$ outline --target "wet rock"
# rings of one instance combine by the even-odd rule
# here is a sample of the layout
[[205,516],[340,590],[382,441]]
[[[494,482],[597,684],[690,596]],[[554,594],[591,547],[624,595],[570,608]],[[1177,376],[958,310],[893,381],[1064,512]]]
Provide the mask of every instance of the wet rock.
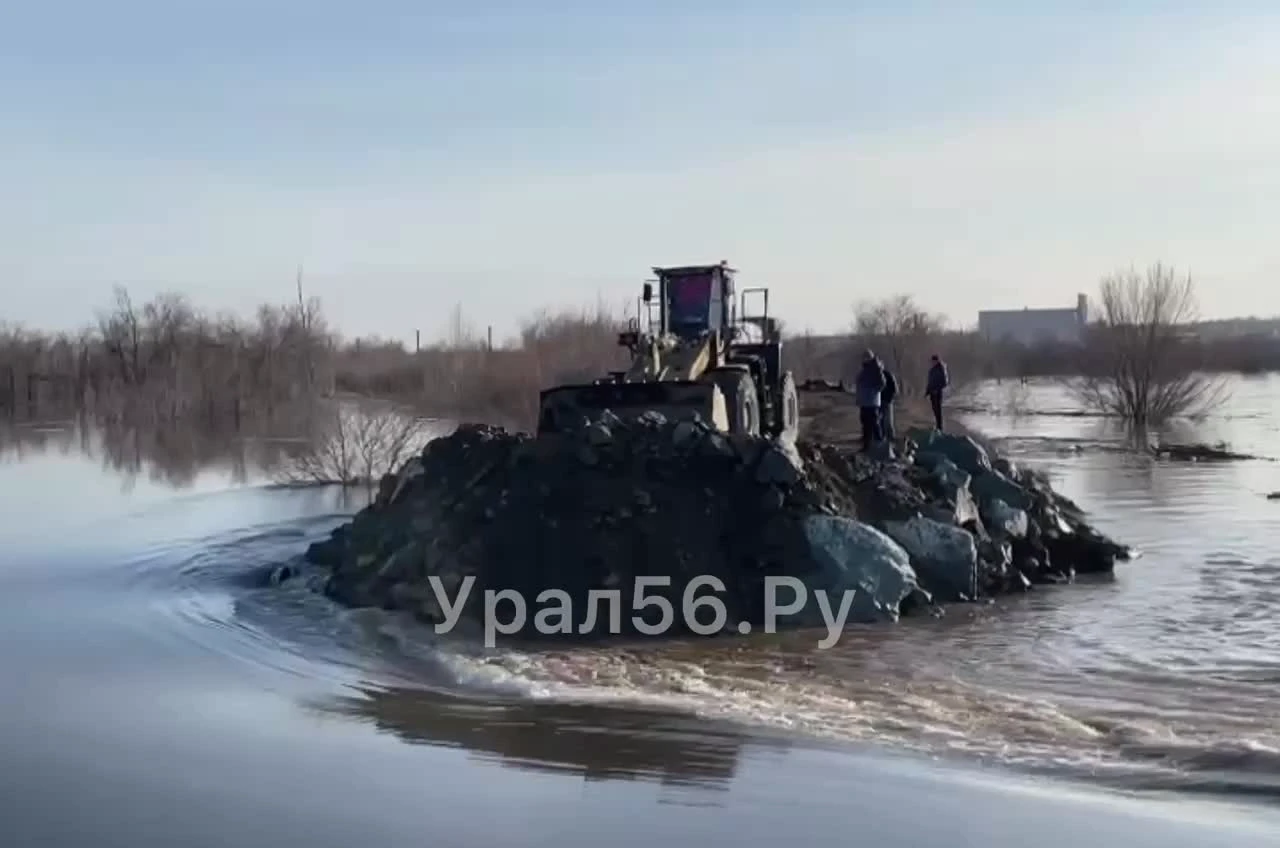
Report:
[[1028,536],[1024,538],[1013,538],[1009,540],[1012,567],[1030,580],[1035,576],[1052,571],[1052,562],[1049,554],[1043,543],[1042,539],[1036,531],[1036,525],[1032,524]]
[[1007,575],[1014,561],[1012,543],[1007,540],[998,541],[987,537],[977,540],[977,551],[981,566],[987,573],[988,579],[998,582]]
[[970,490],[971,476],[946,458],[941,458],[928,474],[932,489],[939,498],[924,511],[934,519],[961,526],[980,520],[980,510]]
[[1129,549],[1103,536],[1086,525],[1073,529],[1073,532],[1044,536],[1044,547],[1058,568],[1051,569],[1050,573],[1069,573],[1089,574],[1110,573],[1114,571],[1116,563],[1129,558]]
[[884,531],[906,551],[921,585],[937,600],[943,602],[975,599],[979,594],[978,552],[974,536],[963,528],[924,517],[917,517],[904,522],[889,522]]
[[1002,474],[1012,480],[1021,481],[1024,473],[1023,469],[1010,459],[1003,457],[992,458],[992,466],[994,470]]
[[1049,536],[1068,535],[1074,533],[1075,529],[1055,504],[1041,504],[1036,513],[1036,522],[1042,532]]
[[947,458],[939,454],[933,454],[938,459],[931,467],[932,476],[936,478],[941,485],[952,488],[968,488],[972,477],[969,473],[965,472]]
[[263,583],[269,586],[278,586],[285,582],[295,578],[299,576],[300,572],[297,566],[293,564],[284,564],[270,568]]
[[953,463],[942,453],[921,448],[912,453],[912,463],[929,471],[935,470],[941,463],[945,462],[949,464],[953,467],[958,467]]
[[824,622],[818,599],[821,594],[829,599],[829,610],[837,609],[846,593],[853,593],[847,623],[864,623],[899,618],[901,602],[920,589],[907,552],[889,536],[869,526],[848,518],[822,515],[807,517],[803,523],[805,537],[818,568],[803,578],[809,600],[803,610],[792,617],[780,619],[782,623],[816,626]]
[[773,441],[760,455],[756,468],[755,478],[759,483],[790,486],[799,482],[803,475],[803,462],[796,448],[791,443],[780,441]]
[[646,427],[654,429],[661,428],[667,424],[667,418],[660,412],[654,410],[650,410],[643,413],[637,417],[637,422]]
[[305,552],[305,558],[308,562],[324,568],[335,568],[342,563],[344,555],[344,548],[341,538],[337,537],[332,538],[312,543]]
[[964,527],[981,522],[978,509],[967,489],[957,489],[952,499],[944,499],[928,504],[921,510],[921,514],[933,520],[960,527]]
[[1026,510],[1012,507],[1000,498],[994,498],[987,503],[984,519],[986,527],[990,533],[999,538],[1022,538],[1028,534],[1029,518]]
[[702,428],[695,422],[685,420],[678,423],[672,432],[672,440],[673,444],[679,447],[686,446],[701,436],[702,432]]
[[1033,506],[1034,500],[1033,495],[1017,483],[994,469],[974,475],[969,486],[980,505],[995,500],[1000,500],[1016,509],[1027,510]]
[[960,436],[934,430],[913,429],[908,432],[908,437],[919,446],[917,461],[920,455],[941,455],[971,475],[976,475],[992,469],[991,462],[986,450],[969,436]]

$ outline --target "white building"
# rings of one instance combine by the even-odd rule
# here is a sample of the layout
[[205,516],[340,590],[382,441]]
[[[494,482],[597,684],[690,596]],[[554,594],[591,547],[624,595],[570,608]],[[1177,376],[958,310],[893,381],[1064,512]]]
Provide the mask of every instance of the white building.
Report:
[[978,317],[978,332],[984,339],[996,342],[1011,342],[1026,345],[1049,341],[1064,343],[1076,343],[1081,341],[1083,332],[1089,320],[1088,295],[1079,294],[1075,308],[1046,309],[996,310],[980,311]]

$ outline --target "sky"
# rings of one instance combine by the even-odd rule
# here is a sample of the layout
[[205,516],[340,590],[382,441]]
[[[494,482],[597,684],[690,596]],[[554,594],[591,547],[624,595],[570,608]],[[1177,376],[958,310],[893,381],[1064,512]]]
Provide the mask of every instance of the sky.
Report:
[[652,266],[730,261],[743,286],[770,286],[770,308],[793,328],[844,331],[859,300],[908,293],[958,326],[973,325],[978,309],[1069,305],[1111,271],[1163,261],[1195,276],[1205,317],[1280,313],[1280,6],[1263,2],[778,2],[743,0],[520,2],[189,0],[10,0],[0,12],[0,318],[52,330],[83,326],[121,284],[137,299],[179,290],[204,308],[250,313],[259,302],[291,299],[297,266],[332,322],[348,335],[438,336],[457,305],[474,324],[505,334],[538,309],[633,303]]

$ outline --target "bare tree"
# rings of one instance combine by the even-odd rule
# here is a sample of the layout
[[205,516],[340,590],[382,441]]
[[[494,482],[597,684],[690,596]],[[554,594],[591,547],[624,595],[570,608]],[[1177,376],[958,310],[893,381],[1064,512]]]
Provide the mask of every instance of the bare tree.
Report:
[[1139,432],[1174,417],[1198,415],[1225,398],[1226,384],[1222,377],[1204,373],[1189,329],[1198,316],[1194,282],[1190,274],[1180,276],[1170,267],[1158,262],[1143,272],[1132,269],[1110,275],[1101,281],[1097,321],[1088,331],[1088,375],[1073,383],[1081,400],[1095,410],[1122,417]]
[[277,476],[280,482],[292,484],[334,484],[346,487],[364,486],[371,489],[387,474],[398,470],[430,437],[423,420],[385,404],[347,402],[327,404],[327,413],[320,416],[324,427],[307,449],[293,456],[280,470]]
[[936,338],[945,331],[945,319],[919,306],[911,295],[897,295],[878,301],[864,301],[855,306],[854,336],[858,343],[875,351],[892,368],[903,391],[910,391],[923,381]]
[[144,381],[142,358],[143,335],[140,317],[126,288],[118,285],[113,291],[115,302],[113,310],[99,315],[99,331],[108,356],[116,363],[118,376],[126,386],[135,386]]

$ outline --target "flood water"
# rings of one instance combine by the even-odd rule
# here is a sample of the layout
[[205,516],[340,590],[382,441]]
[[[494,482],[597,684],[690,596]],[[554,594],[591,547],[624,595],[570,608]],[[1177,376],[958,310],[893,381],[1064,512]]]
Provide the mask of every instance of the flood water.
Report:
[[[1059,388],[984,386],[982,402],[998,413],[969,415],[968,421],[1051,473],[1056,487],[1085,506],[1102,529],[1143,550],[1112,579],[1078,583],[982,607],[954,607],[943,619],[858,628],[827,652],[808,633],[554,652],[484,652],[381,612],[339,610],[301,583],[267,586],[262,575],[291,560],[362,504],[331,489],[281,489],[259,470],[276,456],[276,443],[106,433],[59,420],[0,430],[0,815],[7,846],[530,845],[775,844],[984,845],[1154,844],[1195,846],[1280,845],[1280,505],[1264,497],[1280,487],[1280,462],[1158,463],[1132,455],[1110,421],[1080,416]],[[1176,438],[1228,442],[1239,451],[1280,456],[1280,378],[1237,380],[1230,402]]]

